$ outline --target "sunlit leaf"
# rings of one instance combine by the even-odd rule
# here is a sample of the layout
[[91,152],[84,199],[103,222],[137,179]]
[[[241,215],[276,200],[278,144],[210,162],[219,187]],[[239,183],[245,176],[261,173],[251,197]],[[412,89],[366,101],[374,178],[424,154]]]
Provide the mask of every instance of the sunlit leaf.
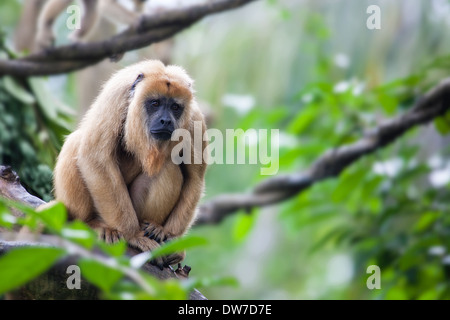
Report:
[[420,218],[414,226],[414,231],[419,232],[423,231],[429,228],[440,216],[440,212],[429,211],[423,213]]
[[89,249],[93,247],[97,238],[97,236],[95,232],[85,224],[78,220],[74,220],[76,221],[71,222],[63,227],[61,231],[61,236],[67,239],[77,243]]
[[241,242],[248,235],[252,228],[254,224],[255,220],[255,215],[253,214],[248,214],[242,213],[237,215],[233,228],[233,231],[232,236],[234,241],[237,242]]
[[127,243],[123,240],[122,240],[115,243],[111,244],[106,243],[102,241],[99,241],[99,245],[102,250],[106,253],[113,256],[118,257],[124,254],[127,248]]
[[339,202],[344,200],[349,196],[347,195],[351,193],[357,189],[361,182],[365,177],[367,173],[367,168],[361,166],[358,168],[351,168],[345,171],[339,178],[339,183],[336,188],[332,195],[331,199],[335,202]]
[[90,282],[105,292],[109,292],[116,283],[121,279],[123,275],[121,271],[105,265],[97,261],[91,259],[83,258],[78,261],[81,271],[81,275]]
[[58,232],[62,229],[67,219],[67,211],[63,203],[57,202],[51,206],[46,208],[38,213],[39,217],[45,222],[46,226]]

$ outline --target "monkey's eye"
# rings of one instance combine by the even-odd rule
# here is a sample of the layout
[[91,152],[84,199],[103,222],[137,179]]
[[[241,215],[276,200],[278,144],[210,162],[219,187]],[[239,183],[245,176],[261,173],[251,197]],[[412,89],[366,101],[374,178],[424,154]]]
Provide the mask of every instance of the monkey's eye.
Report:
[[175,103],[171,106],[172,110],[176,111],[180,109],[181,108],[179,104]]
[[150,101],[150,105],[151,107],[155,107],[155,108],[160,106],[161,102],[160,104],[160,100],[156,99]]

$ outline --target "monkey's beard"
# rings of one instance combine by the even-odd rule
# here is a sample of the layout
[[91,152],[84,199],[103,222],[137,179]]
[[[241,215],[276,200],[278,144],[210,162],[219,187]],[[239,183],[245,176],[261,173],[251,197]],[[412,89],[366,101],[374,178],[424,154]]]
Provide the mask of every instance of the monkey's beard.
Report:
[[158,174],[161,170],[163,165],[166,161],[172,161],[167,157],[170,157],[171,152],[170,151],[171,141],[158,142],[153,141],[151,146],[147,149],[147,154],[143,163],[143,169],[148,176],[153,176]]

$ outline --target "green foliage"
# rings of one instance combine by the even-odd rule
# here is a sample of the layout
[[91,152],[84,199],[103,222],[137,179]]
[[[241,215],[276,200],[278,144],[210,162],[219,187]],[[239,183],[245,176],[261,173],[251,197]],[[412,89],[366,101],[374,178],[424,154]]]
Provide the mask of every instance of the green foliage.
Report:
[[8,252],[0,258],[0,270],[2,270],[0,277],[0,295],[5,293],[22,285],[38,276],[49,268],[56,261],[64,255],[64,250],[57,248],[43,247],[25,248],[17,248]]
[[30,191],[48,201],[52,198],[51,191],[52,169],[58,152],[62,144],[63,136],[69,132],[67,119],[72,113],[50,99],[51,96],[40,79],[30,79],[26,80],[5,76],[0,78],[0,136],[0,163],[4,165],[11,165],[18,173],[23,183]]
[[[206,239],[198,236],[188,236],[173,240],[151,252],[145,252],[131,258],[126,255],[126,243],[122,241],[114,244],[108,244],[98,239],[96,233],[86,225],[79,221],[68,222],[65,208],[61,203],[57,203],[39,212],[21,204],[0,198],[0,227],[10,229],[14,225],[26,226],[32,230],[42,225],[47,231],[67,242],[61,247],[30,247],[13,249],[0,258],[0,295],[25,284],[50,268],[57,260],[70,252],[77,252],[81,257],[77,263],[80,268],[82,276],[100,289],[104,298],[119,299],[186,299],[193,286],[234,285],[235,281],[229,278],[212,278],[197,279],[193,278],[188,281],[169,280],[161,281],[154,278],[138,269],[146,262],[154,258],[207,244]],[[10,214],[7,207],[12,207],[25,213],[25,217],[17,219]],[[99,248],[107,257],[101,257],[90,253],[94,248]]]

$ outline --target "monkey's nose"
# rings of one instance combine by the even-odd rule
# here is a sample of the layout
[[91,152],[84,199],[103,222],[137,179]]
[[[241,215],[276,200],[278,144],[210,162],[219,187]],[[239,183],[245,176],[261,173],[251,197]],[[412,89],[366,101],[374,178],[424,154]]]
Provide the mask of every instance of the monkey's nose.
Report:
[[171,124],[173,122],[169,119],[161,119],[160,121],[162,125],[167,126]]

